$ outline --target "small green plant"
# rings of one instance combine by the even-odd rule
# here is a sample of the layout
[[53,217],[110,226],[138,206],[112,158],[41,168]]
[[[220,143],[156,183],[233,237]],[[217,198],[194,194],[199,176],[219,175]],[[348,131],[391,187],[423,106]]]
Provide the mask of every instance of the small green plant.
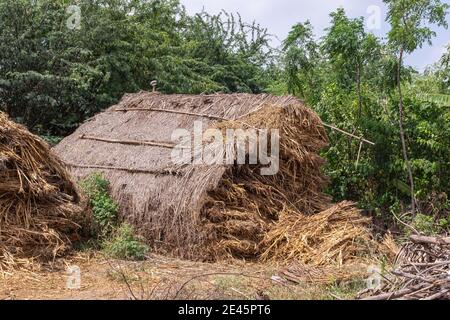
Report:
[[140,240],[134,235],[134,231],[132,226],[124,222],[121,227],[116,230],[115,235],[111,240],[106,243],[105,247],[105,251],[111,256],[118,259],[133,260],[144,260],[146,252],[148,251],[148,247],[142,244]]
[[365,281],[361,279],[356,279],[352,281],[342,282],[336,282],[328,287],[328,296],[334,299],[345,299],[350,300],[355,298],[359,292],[365,289],[367,285]]
[[80,186],[89,197],[95,223],[98,227],[97,235],[101,238],[105,238],[112,234],[118,223],[118,206],[110,196],[109,193],[109,182],[99,173],[94,173],[80,182]]
[[108,181],[99,173],[94,173],[80,182],[80,186],[89,197],[93,214],[93,218],[96,225],[96,244],[101,248],[109,255],[115,258],[129,260],[143,260],[148,249],[134,234],[132,226],[126,223],[120,224],[118,214],[118,206],[112,198],[109,193],[110,186]]

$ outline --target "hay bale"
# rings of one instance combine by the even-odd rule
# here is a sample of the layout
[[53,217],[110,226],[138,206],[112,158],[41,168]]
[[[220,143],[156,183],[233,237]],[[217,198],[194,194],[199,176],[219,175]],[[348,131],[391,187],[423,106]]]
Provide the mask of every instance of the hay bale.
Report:
[[63,165],[53,153],[45,142],[36,136],[28,132],[24,127],[9,120],[5,114],[0,112],[0,269],[22,263],[27,263],[27,258],[44,259],[51,259],[62,254],[70,247],[71,241],[77,238],[84,205],[73,183]]
[[[86,122],[78,130],[55,147],[56,153],[71,167],[71,171],[76,178],[81,179],[98,170],[110,181],[113,196],[119,204],[122,218],[134,225],[139,233],[146,238],[155,251],[189,259],[215,260],[226,257],[257,259],[267,248],[266,233],[277,227],[279,219],[286,219],[284,213],[311,215],[324,211],[332,205],[330,199],[321,192],[328,182],[321,169],[324,162],[319,155],[320,150],[328,144],[326,132],[319,117],[294,96],[278,97],[267,95],[234,94],[230,95],[164,95],[145,92],[127,95],[116,105]],[[171,136],[175,129],[182,128],[192,131],[195,121],[201,121],[204,129],[280,129],[280,169],[277,175],[263,176],[259,174],[260,165],[174,165],[171,160],[172,145]]]

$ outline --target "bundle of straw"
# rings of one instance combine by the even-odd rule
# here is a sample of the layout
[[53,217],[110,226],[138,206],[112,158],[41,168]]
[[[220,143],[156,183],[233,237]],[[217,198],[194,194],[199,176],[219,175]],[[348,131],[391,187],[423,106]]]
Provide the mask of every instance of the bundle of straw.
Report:
[[293,106],[284,108],[268,105],[259,111],[237,121],[220,122],[217,127],[223,130],[249,127],[264,128],[280,128],[280,163],[278,175],[264,176],[259,173],[260,166],[256,165],[233,166],[225,174],[218,187],[209,193],[209,199],[203,209],[202,216],[207,225],[208,234],[216,235],[216,239],[212,238],[207,255],[215,257],[228,256],[280,261],[299,260],[303,262],[321,265],[333,262],[340,264],[362,253],[370,244],[370,233],[367,227],[371,219],[364,218],[353,203],[346,202],[333,206],[331,199],[322,192],[328,181],[321,171],[323,162],[318,153],[327,143],[327,138],[319,119],[306,109]]

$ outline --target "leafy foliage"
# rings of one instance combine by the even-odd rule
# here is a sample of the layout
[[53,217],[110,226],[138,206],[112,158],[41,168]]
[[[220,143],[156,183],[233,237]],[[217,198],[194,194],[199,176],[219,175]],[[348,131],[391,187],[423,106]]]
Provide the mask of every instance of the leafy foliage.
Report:
[[100,245],[108,255],[118,259],[133,260],[143,260],[147,251],[147,247],[143,244],[140,239],[135,236],[134,229],[127,223],[119,223],[118,212],[118,206],[109,194],[109,182],[99,173],[94,173],[89,176],[80,182],[80,186],[89,197],[93,214],[94,221],[97,225],[97,236]]
[[71,132],[79,123],[115,102],[125,93],[150,88],[150,82],[155,79],[159,81],[159,90],[167,93],[238,92],[262,92],[268,83],[267,70],[271,62],[267,31],[254,24],[247,24],[233,15],[225,13],[214,16],[204,13],[189,17],[177,0],[142,1],[138,0],[81,0],[77,2],[81,15],[80,28],[68,28],[67,24],[71,17],[67,10],[71,2],[64,0],[0,0],[0,108],[41,135],[64,135]]
[[[394,43],[386,43],[365,31],[363,18],[349,19],[342,8],[331,14],[331,24],[321,41],[314,40],[312,26],[308,23],[295,25],[284,43],[283,54],[283,73],[279,78],[277,86],[282,89],[280,82],[285,81],[285,90],[302,97],[317,111],[324,122],[336,125],[342,129],[375,142],[376,146],[362,145],[356,140],[332,131],[329,132],[330,146],[323,154],[327,161],[325,170],[332,182],[328,191],[336,200],[351,199],[359,202],[362,207],[376,214],[386,221],[390,220],[390,214],[408,209],[409,186],[405,182],[408,178],[405,161],[402,155],[399,128],[399,114],[397,110],[399,96],[396,90],[398,62]],[[448,191],[450,150],[449,123],[450,111],[444,100],[436,98],[449,93],[446,85],[448,64],[445,56],[424,74],[419,74],[408,67],[401,66],[405,111],[405,128],[409,153],[416,186],[415,194],[419,201],[421,213],[431,217],[435,224],[448,217],[447,195]]]
[[144,260],[146,254],[148,250],[148,247],[142,244],[140,240],[135,237],[133,228],[128,224],[124,222],[116,231],[114,237],[110,240],[106,242],[105,247],[105,252],[111,256],[118,259],[129,260],[136,260],[134,261]]
[[80,182],[80,186],[89,197],[95,223],[98,225],[98,233],[100,238],[103,239],[111,235],[118,224],[118,206],[109,195],[109,182],[99,173],[94,173],[89,176]]
[[431,23],[447,27],[446,16],[449,5],[438,0],[382,0],[388,5],[388,14],[387,19],[391,25],[391,29],[388,34],[388,38],[397,48],[401,48],[409,53],[426,43],[432,44],[431,40],[437,34],[430,27]]

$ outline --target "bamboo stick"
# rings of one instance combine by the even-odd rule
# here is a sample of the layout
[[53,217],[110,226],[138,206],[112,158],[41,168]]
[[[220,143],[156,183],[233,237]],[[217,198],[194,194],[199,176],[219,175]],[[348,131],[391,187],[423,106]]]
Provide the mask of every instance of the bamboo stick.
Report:
[[113,170],[121,171],[125,171],[131,173],[140,173],[151,174],[160,175],[158,174],[165,175],[171,175],[176,176],[181,175],[181,173],[177,171],[173,171],[166,169],[159,170],[137,169],[121,167],[112,166],[92,165],[81,165],[69,163],[64,163],[68,166],[77,168],[92,169]]
[[[127,112],[132,111],[136,112],[139,111],[162,112],[195,116],[213,119],[217,120],[228,121],[235,121],[237,120],[228,119],[223,117],[207,114],[198,113],[176,110],[171,109],[149,108],[119,108],[121,109],[116,109],[111,112]],[[334,126],[329,124],[323,123],[324,126],[358,140],[371,145],[375,145],[375,143],[364,138],[362,136],[360,137],[345,131]]]
[[371,145],[375,145],[375,143],[366,139],[365,140],[362,136],[360,137],[359,137],[350,133],[336,127],[335,126],[324,123],[323,124],[324,126],[339,132],[356,139],[364,142]]
[[131,145],[135,145],[139,146],[142,145],[155,146],[167,148],[173,149],[172,148],[176,147],[176,144],[169,142],[146,141],[128,140],[123,140],[113,139],[98,137],[87,135],[82,135],[81,134],[80,139],[91,140],[110,143],[126,144]]

